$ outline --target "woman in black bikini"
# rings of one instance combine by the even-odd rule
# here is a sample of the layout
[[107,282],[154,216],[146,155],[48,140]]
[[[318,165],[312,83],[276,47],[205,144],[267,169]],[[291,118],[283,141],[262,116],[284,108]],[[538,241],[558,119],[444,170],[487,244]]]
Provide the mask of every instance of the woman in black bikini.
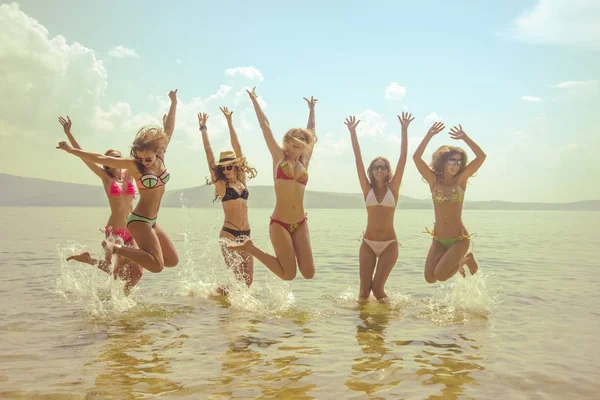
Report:
[[140,129],[135,137],[129,158],[120,158],[74,149],[65,142],[60,142],[57,148],[80,157],[84,161],[105,165],[110,168],[125,169],[135,178],[135,182],[139,191],[140,199],[134,209],[127,218],[126,226],[138,247],[136,248],[118,245],[106,240],[101,243],[109,257],[115,254],[128,259],[140,265],[151,272],[158,273],[162,271],[164,267],[175,267],[179,261],[177,252],[172,242],[166,233],[157,222],[157,218],[165,188],[170,176],[164,162],[164,156],[174,130],[177,101],[177,90],[169,92],[171,103],[168,115],[163,116],[164,128],[156,126],[145,126]]
[[[226,247],[231,241],[242,242],[250,237],[250,225],[249,227],[247,201],[249,194],[245,180],[254,178],[257,174],[255,169],[248,166],[243,156],[242,149],[232,122],[232,113],[226,106],[221,109],[227,121],[230,134],[230,140],[234,151],[222,151],[218,162],[216,162],[209,140],[206,126],[208,115],[204,113],[198,113],[199,127],[202,134],[203,143],[211,175],[211,180],[209,184],[215,184],[215,200],[221,199],[224,215],[224,224],[219,235],[223,257],[228,267],[232,269],[239,280],[245,282],[247,286],[251,286],[253,279],[253,258],[249,253],[240,252],[242,262]],[[219,287],[218,294],[227,294],[226,288]]]

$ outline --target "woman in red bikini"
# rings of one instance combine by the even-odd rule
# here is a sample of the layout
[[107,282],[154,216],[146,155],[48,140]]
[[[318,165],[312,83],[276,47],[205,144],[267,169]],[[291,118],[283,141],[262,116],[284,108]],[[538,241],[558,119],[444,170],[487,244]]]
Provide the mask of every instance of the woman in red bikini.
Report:
[[251,91],[247,90],[253,105],[262,131],[273,160],[273,173],[276,204],[270,220],[269,230],[271,242],[275,252],[275,256],[269,255],[253,245],[252,239],[247,239],[244,243],[227,246],[230,249],[247,253],[255,257],[279,277],[284,280],[293,280],[299,270],[305,279],[311,279],[315,273],[315,269],[306,215],[304,211],[303,199],[308,178],[308,167],[317,138],[315,132],[315,118],[314,109],[317,99],[312,97],[306,100],[309,108],[309,118],[307,128],[293,128],[286,132],[283,138],[283,146],[279,145],[274,137],[268,120],[261,108],[254,87]]
[[[120,169],[112,168],[105,165],[101,167],[96,163],[84,161],[88,168],[101,179],[109,202],[111,213],[104,229],[106,239],[127,246],[134,247],[135,245],[132,237],[126,226],[126,220],[133,207],[133,200],[136,196],[136,190],[129,173]],[[136,285],[141,278],[143,270],[139,265],[117,256],[113,273],[114,280],[119,278],[125,282],[125,293],[129,293],[132,287]],[[111,257],[107,257],[104,261],[92,258],[89,252],[84,253],[68,257],[67,261],[73,260],[97,266],[101,270],[110,274]],[[68,115],[66,120],[60,116],[59,120],[73,148],[82,150],[71,132],[72,123]],[[103,154],[113,157],[122,157],[118,150],[110,149]]]
[[177,90],[168,92],[171,103],[168,115],[163,116],[163,125],[164,129],[158,126],[143,126],[136,135],[128,158],[115,157],[84,151],[70,147],[66,142],[60,142],[57,147],[86,161],[104,165],[117,169],[125,169],[134,177],[140,198],[134,209],[127,218],[126,226],[135,241],[137,248],[125,246],[106,240],[101,243],[109,258],[114,254],[130,260],[140,265],[151,272],[158,273],[162,271],[164,267],[175,267],[179,261],[177,252],[170,238],[157,222],[157,218],[166,185],[170,178],[170,174],[164,162],[164,156],[174,131],[177,102]]
[[[224,215],[224,223],[219,235],[222,253],[226,264],[234,271],[235,276],[249,287],[253,281],[253,257],[246,253],[241,253],[241,262],[233,256],[226,246],[230,241],[241,242],[250,237],[251,232],[248,219],[248,210],[247,201],[249,194],[246,184],[247,179],[253,179],[256,175],[256,170],[248,166],[245,158],[232,121],[232,112],[226,107],[220,108],[226,119],[229,127],[230,139],[233,150],[221,151],[219,159],[216,163],[208,135],[207,124],[208,115],[204,113],[198,113],[198,120],[211,177],[210,184],[215,184],[215,200],[221,199]],[[220,287],[217,292],[222,295],[228,294],[226,288]]]
[[381,301],[388,298],[383,288],[398,258],[398,250],[397,239],[394,227],[394,216],[399,195],[399,191],[407,159],[408,133],[408,126],[414,119],[411,114],[402,112],[402,116],[398,116],[401,126],[401,150],[399,159],[393,175],[389,161],[383,157],[376,157],[370,164],[366,173],[356,132],[356,128],[361,120],[356,121],[354,115],[347,118],[345,122],[350,132],[351,140],[354,153],[358,175],[366,206],[368,219],[367,226],[359,251],[359,265],[360,287],[359,298],[360,302],[367,300],[372,292],[376,299]]
[[478,271],[478,265],[472,252],[468,252],[470,241],[470,237],[462,221],[462,210],[467,181],[481,166],[487,156],[480,148],[463,130],[461,125],[453,127],[449,133],[453,140],[463,140],[475,154],[476,158],[467,164],[467,154],[462,148],[451,146],[441,146],[434,152],[430,166],[425,163],[422,158],[423,153],[429,141],[438,133],[444,129],[444,123],[436,122],[432,126],[415,152],[413,158],[418,170],[430,187],[434,206],[435,220],[433,232],[427,231],[433,238],[425,264],[424,272],[425,280],[429,283],[449,280],[457,271],[466,276],[462,266],[467,265],[472,275]]

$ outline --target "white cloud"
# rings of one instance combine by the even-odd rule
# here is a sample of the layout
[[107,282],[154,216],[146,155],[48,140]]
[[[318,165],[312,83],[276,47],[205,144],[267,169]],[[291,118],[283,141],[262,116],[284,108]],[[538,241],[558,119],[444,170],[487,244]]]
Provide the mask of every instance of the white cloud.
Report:
[[360,136],[366,135],[367,136],[375,136],[382,135],[386,127],[386,124],[383,120],[383,115],[379,114],[372,110],[368,109],[356,115],[356,120],[360,120],[360,123],[357,128],[357,135]]
[[586,81],[564,81],[552,86],[554,88],[559,90],[561,93],[553,97],[553,101],[559,101],[563,100],[565,101],[574,100],[578,98],[585,98],[589,95],[596,92],[598,89],[598,81],[594,80],[588,80]]
[[518,40],[529,43],[540,44],[569,45],[598,48],[600,43],[600,2],[596,0],[539,0],[533,8],[522,13],[515,19],[511,30],[513,36]]
[[542,99],[538,97],[532,96],[522,96],[521,99],[525,102],[542,102]]
[[218,92],[206,98],[206,102],[210,102],[214,100],[221,99],[227,96],[230,91],[231,91],[232,87],[228,85],[223,85],[223,84],[219,86]]
[[0,5],[0,70],[2,77],[0,88],[0,125],[8,128],[5,135],[9,136],[16,132],[27,135],[44,133],[48,132],[49,123],[56,123],[57,116],[68,113],[77,118],[79,129],[88,130],[96,114],[96,108],[107,87],[107,72],[102,61],[97,59],[95,52],[78,43],[68,44],[63,36],[50,37],[48,30],[37,21],[21,11],[17,3]]
[[388,100],[398,101],[403,99],[406,95],[406,88],[402,86],[395,82],[391,82],[391,83],[385,90],[385,99]]
[[239,77],[255,82],[262,82],[264,79],[263,74],[259,70],[252,66],[244,67],[229,68],[225,70],[226,78],[235,78]]
[[567,89],[590,89],[597,88],[598,85],[598,81],[594,80],[589,80],[587,81],[567,81],[561,82],[553,86],[554,88]]
[[115,46],[109,50],[109,54],[111,57],[118,58],[125,58],[129,57],[134,58],[140,58],[136,51],[132,49],[130,49],[120,45],[116,45],[118,46]]
[[345,138],[334,138],[331,133],[327,133],[324,137],[320,138],[315,147],[315,153],[321,154],[325,154],[331,156],[337,156],[342,155],[345,151],[349,144],[349,140]]
[[424,119],[424,125],[426,128],[430,128],[435,122],[438,122],[442,120],[442,117],[437,114],[438,113],[432,112],[431,113],[427,115]]

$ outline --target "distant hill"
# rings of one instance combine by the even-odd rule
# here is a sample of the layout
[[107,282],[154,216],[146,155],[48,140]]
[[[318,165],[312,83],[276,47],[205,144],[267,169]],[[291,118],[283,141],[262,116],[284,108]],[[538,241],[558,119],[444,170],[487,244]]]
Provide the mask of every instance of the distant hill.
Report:
[[[2,189],[0,197],[0,206],[17,206],[21,207],[36,206],[74,206],[78,207],[91,206],[107,206],[108,203],[102,187],[97,185],[76,184],[32,178],[28,178],[5,174],[0,174],[0,185]],[[600,200],[590,200],[567,203],[525,203],[511,202],[492,200],[494,201],[483,201],[465,202],[464,209],[489,210],[554,210],[577,211],[600,211]],[[219,202],[213,203],[214,193],[214,187],[205,185],[181,190],[167,190],[162,202],[162,207],[182,207],[182,199],[187,206],[195,208],[205,208],[220,207]],[[324,208],[329,209],[359,209],[365,207],[361,193],[353,194],[326,192],[319,192],[307,190],[305,200],[305,208],[310,209]],[[273,208],[275,203],[275,195],[272,186],[251,186],[251,195],[249,199],[249,206],[255,208]],[[432,209],[432,203],[430,199],[417,199],[405,196],[400,196],[398,209]]]

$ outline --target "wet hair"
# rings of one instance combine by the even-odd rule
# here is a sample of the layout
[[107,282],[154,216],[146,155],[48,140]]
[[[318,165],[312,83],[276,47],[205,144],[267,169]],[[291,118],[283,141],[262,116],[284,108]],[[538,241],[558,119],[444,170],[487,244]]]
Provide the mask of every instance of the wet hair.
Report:
[[[236,163],[229,164],[234,166],[234,170],[236,173],[236,178],[241,181],[244,180],[244,176],[248,180],[253,178],[257,176],[257,173],[256,169],[248,165],[245,157],[243,157]],[[219,181],[228,182],[226,177],[222,166],[217,166],[211,169],[214,171],[215,179],[210,181],[207,177],[206,180],[206,184],[209,185],[217,183]],[[213,199],[213,203],[217,201],[219,197],[215,187],[215,198]]]
[[167,135],[163,131],[162,127],[149,125],[140,128],[135,137],[130,153],[131,158],[135,160],[138,169],[142,175],[145,171],[144,165],[137,159],[137,151],[151,151],[156,153],[165,152],[169,139]]
[[[112,170],[114,169],[103,164],[103,169],[104,169],[108,176],[114,179],[116,178]],[[103,154],[107,156],[112,153],[118,153],[118,156],[115,157],[122,157],[122,155],[120,151],[110,148],[112,149],[109,149]]]
[[311,130],[304,128],[293,128],[284,133],[283,141],[284,149],[287,143],[294,142],[302,144],[304,147],[303,153],[306,154],[311,153],[313,149],[318,140],[316,134]]
[[376,157],[376,158],[372,160],[367,170],[367,173],[369,181],[371,188],[375,188],[375,181],[373,169],[374,169],[374,164],[378,161],[382,161],[387,167],[388,171],[388,175],[386,180],[386,184],[387,183],[391,182],[392,176],[391,166],[387,158],[383,157]]
[[459,154],[461,157],[462,164],[457,175],[461,173],[464,169],[467,163],[467,154],[462,148],[448,145],[443,145],[438,148],[433,154],[432,159],[430,166],[431,170],[435,173],[436,177],[439,178],[443,177],[444,171],[444,166],[447,160],[456,154]]

